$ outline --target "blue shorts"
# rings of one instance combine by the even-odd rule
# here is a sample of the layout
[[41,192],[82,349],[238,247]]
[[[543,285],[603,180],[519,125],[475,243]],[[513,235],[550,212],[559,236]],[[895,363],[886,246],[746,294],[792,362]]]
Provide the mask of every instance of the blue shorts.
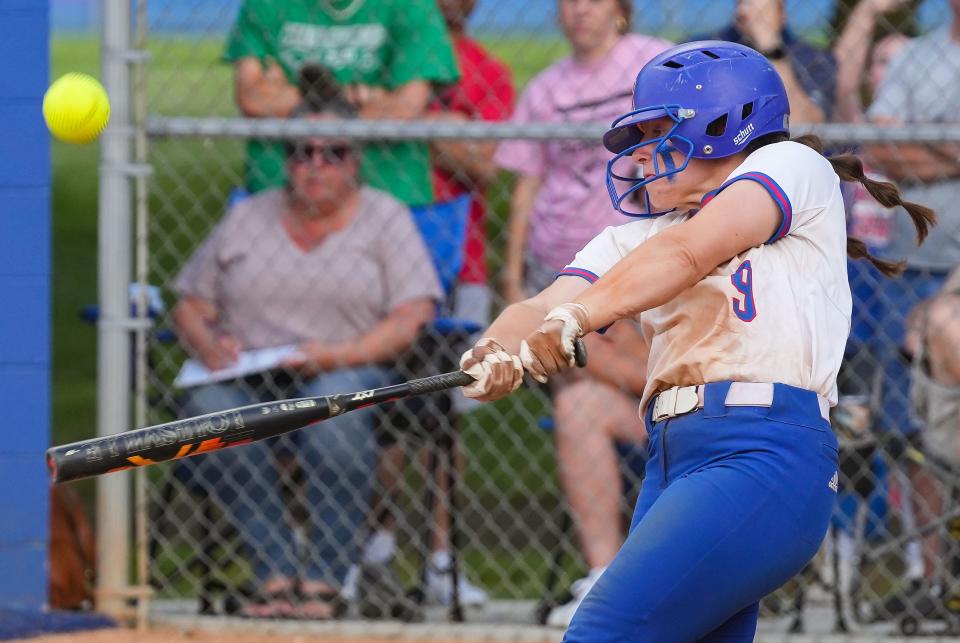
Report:
[[563,641],[588,643],[615,642],[659,643],[701,641],[748,642],[754,638],[760,599],[790,580],[815,554],[827,530],[835,497],[835,480],[838,461],[837,442],[814,393],[777,383],[771,407],[726,407],[724,401],[730,382],[717,382],[706,386],[704,409],[653,424],[648,413],[649,461],[630,532],[618,555],[581,604]]

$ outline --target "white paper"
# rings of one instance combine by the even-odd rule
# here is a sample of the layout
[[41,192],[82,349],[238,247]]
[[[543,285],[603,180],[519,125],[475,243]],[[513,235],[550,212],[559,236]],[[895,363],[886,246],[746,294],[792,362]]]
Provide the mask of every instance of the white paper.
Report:
[[294,354],[298,348],[295,344],[284,346],[258,349],[240,352],[237,361],[231,366],[220,370],[210,371],[199,361],[191,359],[185,361],[174,382],[175,387],[185,388],[232,379],[269,370],[277,366],[284,360]]

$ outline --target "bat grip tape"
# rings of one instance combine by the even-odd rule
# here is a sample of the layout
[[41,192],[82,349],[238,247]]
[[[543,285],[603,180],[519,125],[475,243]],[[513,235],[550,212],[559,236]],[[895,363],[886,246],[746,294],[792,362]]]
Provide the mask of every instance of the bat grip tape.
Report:
[[409,381],[411,395],[418,395],[435,392],[468,385],[475,379],[461,370]]

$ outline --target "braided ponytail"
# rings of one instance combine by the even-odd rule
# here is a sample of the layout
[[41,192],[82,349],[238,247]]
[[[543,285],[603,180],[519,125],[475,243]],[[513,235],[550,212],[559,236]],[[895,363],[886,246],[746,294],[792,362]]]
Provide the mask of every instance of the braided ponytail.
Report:
[[[836,156],[827,157],[835,172],[842,181],[859,182],[878,203],[888,208],[902,206],[911,218],[915,227],[918,246],[927,236],[931,226],[936,225],[936,215],[932,209],[903,199],[900,190],[894,183],[886,181],[877,181],[865,176],[862,159],[852,154],[844,154]],[[882,273],[887,276],[899,275],[905,268],[905,262],[888,261],[872,256],[868,250],[866,244],[857,238],[848,236],[847,245],[847,255],[854,259],[867,259]],[[747,149],[748,154],[766,145],[789,140],[787,135],[778,133],[758,138]],[[817,136],[808,134],[791,140],[807,146],[823,155],[823,143]]]

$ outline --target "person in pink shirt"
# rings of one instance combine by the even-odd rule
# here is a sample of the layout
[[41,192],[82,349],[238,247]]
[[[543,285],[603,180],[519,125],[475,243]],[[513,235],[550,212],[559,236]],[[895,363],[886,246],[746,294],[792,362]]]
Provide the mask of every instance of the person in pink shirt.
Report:
[[[620,508],[623,492],[616,451],[616,441],[645,441],[645,430],[637,414],[635,394],[642,390],[646,371],[644,361],[616,359],[643,346],[636,328],[620,323],[605,337],[591,335],[587,347],[591,357],[589,372],[574,374],[550,386],[553,395],[558,463],[561,481],[577,528],[580,545],[589,570],[587,577],[571,586],[572,602],[551,610],[547,624],[565,628],[581,600],[618,551],[623,539]],[[500,144],[494,158],[497,165],[518,175],[512,197],[503,288],[508,303],[518,302],[546,287],[582,246],[606,227],[630,221],[613,208],[604,184],[608,154],[600,142],[511,140]],[[558,0],[559,21],[573,52],[534,77],[521,96],[512,119],[516,123],[610,122],[631,108],[631,88],[637,72],[646,62],[672,45],[668,41],[629,32],[633,4],[628,0]]]

